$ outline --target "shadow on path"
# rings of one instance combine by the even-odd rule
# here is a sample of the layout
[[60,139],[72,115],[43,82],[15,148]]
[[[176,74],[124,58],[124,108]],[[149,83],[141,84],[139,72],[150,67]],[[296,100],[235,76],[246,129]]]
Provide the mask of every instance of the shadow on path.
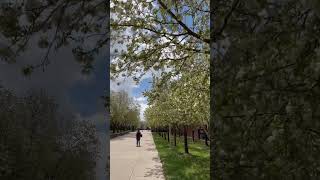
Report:
[[147,168],[147,171],[144,177],[152,177],[161,178],[163,176],[163,172],[162,167],[161,165],[156,165],[152,168]]
[[111,167],[111,179],[120,180],[134,180],[144,178],[142,179],[155,180],[165,180],[163,173],[162,164],[158,155],[158,152],[155,146],[152,135],[150,131],[142,131],[143,136],[141,140],[141,146],[136,148],[136,132],[132,132],[128,134],[111,139],[110,143]]

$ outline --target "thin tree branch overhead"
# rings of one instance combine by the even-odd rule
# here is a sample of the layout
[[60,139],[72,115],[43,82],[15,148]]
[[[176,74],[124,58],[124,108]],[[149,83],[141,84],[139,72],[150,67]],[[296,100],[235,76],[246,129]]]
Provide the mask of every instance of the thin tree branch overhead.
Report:
[[210,39],[207,39],[202,37],[198,34],[194,32],[184,23],[166,6],[161,0],[158,0],[158,1],[162,8],[166,10],[170,15],[173,18],[178,22],[178,24],[182,26],[190,35],[207,43],[210,43]]

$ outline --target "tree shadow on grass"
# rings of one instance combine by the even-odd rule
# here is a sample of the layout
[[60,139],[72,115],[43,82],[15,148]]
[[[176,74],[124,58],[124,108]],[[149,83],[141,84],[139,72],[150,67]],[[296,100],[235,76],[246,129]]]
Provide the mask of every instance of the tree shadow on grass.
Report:
[[198,180],[199,179],[204,180],[209,180],[210,171],[209,166],[210,162],[209,151],[206,147],[204,147],[200,144],[191,144],[190,142],[189,149],[190,154],[185,154],[184,151],[183,143],[178,143],[176,147],[171,145],[167,143],[167,141],[159,137],[154,137],[156,142],[157,148],[159,152],[163,166],[165,174],[167,179],[177,180],[181,179],[188,180],[194,180],[196,176]]

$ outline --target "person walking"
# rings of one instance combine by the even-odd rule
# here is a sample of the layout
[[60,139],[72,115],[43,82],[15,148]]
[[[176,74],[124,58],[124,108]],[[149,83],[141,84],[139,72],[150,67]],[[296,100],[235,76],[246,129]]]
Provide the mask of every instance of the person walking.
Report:
[[142,136],[142,134],[138,128],[138,130],[136,134],[137,146],[138,147],[140,147],[140,140]]

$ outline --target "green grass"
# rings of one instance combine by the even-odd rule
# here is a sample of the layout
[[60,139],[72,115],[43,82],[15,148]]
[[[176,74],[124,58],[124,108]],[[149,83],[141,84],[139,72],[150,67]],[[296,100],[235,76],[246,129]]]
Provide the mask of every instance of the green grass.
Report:
[[176,148],[173,144],[173,137],[170,137],[170,145],[164,138],[160,136],[156,133],[153,133],[153,137],[161,160],[163,164],[164,172],[167,180],[209,180],[210,174],[210,154],[209,147],[204,144],[204,142],[198,141],[193,142],[188,139],[189,147],[189,154],[184,154],[184,146],[182,136],[181,138],[177,137],[177,144]]

